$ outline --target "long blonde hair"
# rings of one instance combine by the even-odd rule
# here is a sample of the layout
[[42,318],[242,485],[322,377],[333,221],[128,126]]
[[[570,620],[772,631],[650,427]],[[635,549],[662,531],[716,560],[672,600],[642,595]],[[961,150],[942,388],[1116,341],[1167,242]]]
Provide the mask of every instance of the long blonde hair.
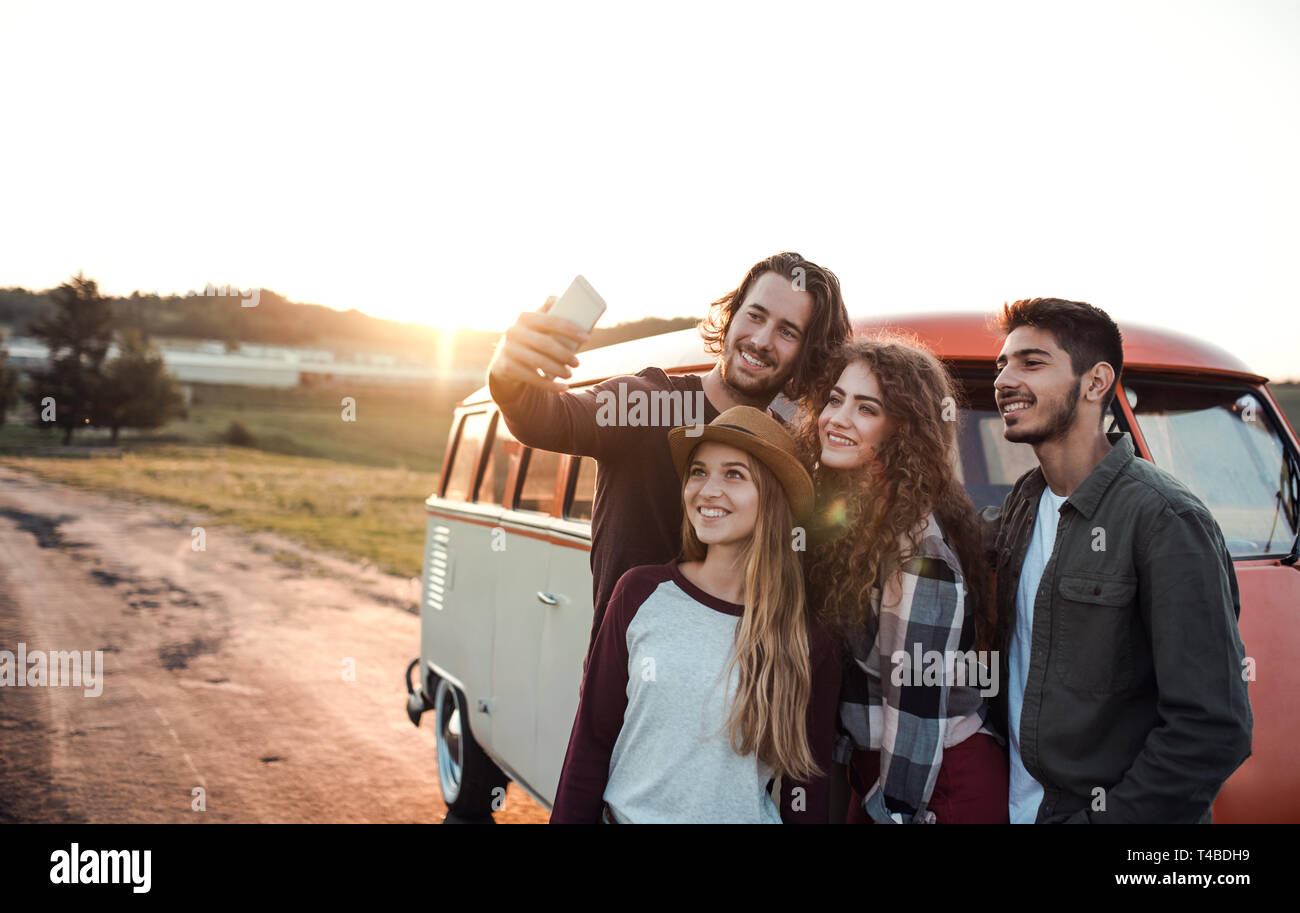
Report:
[[[741,756],[753,752],[777,774],[804,780],[821,774],[808,745],[806,714],[811,695],[811,668],[803,572],[791,540],[794,525],[793,514],[781,483],[762,461],[746,453],[756,486],[759,506],[754,530],[742,553],[745,610],[736,631],[732,660],[727,669],[728,680],[735,668],[739,670],[737,689],[726,724],[733,749]],[[698,562],[707,556],[707,546],[698,539],[687,512],[683,512],[683,559]]]

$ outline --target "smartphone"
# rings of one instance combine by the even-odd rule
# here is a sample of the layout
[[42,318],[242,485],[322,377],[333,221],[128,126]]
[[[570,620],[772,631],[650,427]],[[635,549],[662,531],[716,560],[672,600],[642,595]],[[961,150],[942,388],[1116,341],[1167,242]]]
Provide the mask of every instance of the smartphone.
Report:
[[[585,332],[590,332],[606,308],[606,303],[582,275],[577,275],[562,296],[554,302],[547,313],[567,319]],[[572,349],[576,349],[578,344],[562,339]]]

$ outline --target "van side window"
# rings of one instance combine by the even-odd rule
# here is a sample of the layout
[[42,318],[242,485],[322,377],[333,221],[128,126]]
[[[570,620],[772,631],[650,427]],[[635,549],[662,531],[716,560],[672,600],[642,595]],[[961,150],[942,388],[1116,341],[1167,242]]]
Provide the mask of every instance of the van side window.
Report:
[[533,449],[529,451],[523,470],[524,476],[515,505],[515,509],[551,513],[553,508],[555,499],[556,478],[562,456],[557,453]]
[[452,456],[452,462],[443,496],[449,499],[468,500],[476,480],[480,454],[489,425],[490,417],[485,411],[466,415],[462,421],[458,440]]
[[569,507],[566,513],[566,519],[588,521],[592,520],[592,512],[597,465],[595,460],[589,457],[582,457],[580,461]]
[[512,462],[512,458],[517,459],[522,452],[522,447],[510,432],[502,419],[498,417],[482,478],[476,498],[477,502],[498,505],[505,505],[506,489]]

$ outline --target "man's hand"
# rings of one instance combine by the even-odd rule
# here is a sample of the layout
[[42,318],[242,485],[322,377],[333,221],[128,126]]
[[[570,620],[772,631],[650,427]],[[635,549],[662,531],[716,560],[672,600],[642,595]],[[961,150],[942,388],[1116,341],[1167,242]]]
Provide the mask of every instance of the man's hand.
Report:
[[579,365],[573,351],[588,339],[588,335],[570,321],[546,313],[557,298],[551,296],[538,311],[521,313],[516,323],[508,329],[497,348],[489,368],[489,377],[509,384],[520,383],[550,392],[560,392],[567,389],[567,385],[556,380],[573,376],[570,367]]

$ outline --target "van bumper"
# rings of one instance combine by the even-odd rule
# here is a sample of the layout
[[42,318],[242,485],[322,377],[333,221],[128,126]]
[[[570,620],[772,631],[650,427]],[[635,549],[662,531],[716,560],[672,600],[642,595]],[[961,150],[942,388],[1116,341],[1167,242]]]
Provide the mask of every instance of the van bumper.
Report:
[[407,667],[405,676],[408,695],[406,706],[408,716],[413,725],[418,727],[423,713],[434,708],[431,696],[425,692],[422,675],[420,683],[412,684],[411,673],[420,663],[420,658],[416,657]]

